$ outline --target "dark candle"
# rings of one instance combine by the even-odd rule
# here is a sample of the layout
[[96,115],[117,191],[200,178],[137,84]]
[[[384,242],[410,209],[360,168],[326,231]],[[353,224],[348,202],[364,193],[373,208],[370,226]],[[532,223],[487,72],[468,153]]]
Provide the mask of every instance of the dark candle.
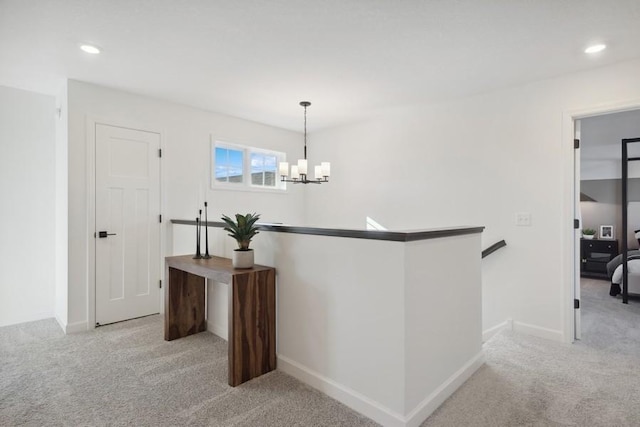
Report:
[[200,218],[196,218],[196,253],[193,259],[198,259],[202,258],[201,252],[200,249]]
[[208,259],[212,257],[209,255],[208,236],[208,229],[207,225],[208,221],[208,204],[205,200],[204,204],[205,210],[205,253],[204,258]]

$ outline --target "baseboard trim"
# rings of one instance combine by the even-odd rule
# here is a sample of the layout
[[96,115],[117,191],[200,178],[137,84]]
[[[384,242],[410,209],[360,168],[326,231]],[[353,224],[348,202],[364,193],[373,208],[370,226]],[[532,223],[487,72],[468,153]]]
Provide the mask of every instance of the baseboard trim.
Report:
[[413,409],[406,417],[363,395],[299,364],[283,356],[278,355],[278,369],[313,387],[344,404],[354,410],[368,417],[386,427],[417,427],[423,422],[474,373],[481,367],[485,360],[484,352],[481,350],[435,390]]
[[88,330],[88,323],[85,321],[81,322],[79,322],[71,323],[67,324],[64,330],[65,334],[71,334],[75,333],[84,332]]
[[513,330],[542,338],[549,339],[555,341],[564,342],[564,336],[562,331],[550,329],[517,321],[513,321]]
[[382,425],[388,427],[406,427],[406,422],[403,416],[393,411],[379,403],[355,391],[301,365],[294,361],[278,354],[277,369],[282,371],[337,400],[354,410],[368,417]]
[[483,343],[486,342],[502,330],[506,329],[507,330],[513,330],[513,320],[509,318],[503,322],[500,323],[484,331],[483,332]]
[[428,396],[413,410],[407,415],[405,425],[407,427],[418,427],[422,423],[448,398],[484,364],[485,360],[484,351],[479,352]]
[[64,323],[56,314],[54,317],[56,321],[61,328],[64,333],[66,334],[66,323]]
[[228,332],[227,328],[221,326],[213,323],[207,320],[207,330],[217,336],[225,340],[226,341],[228,341]]

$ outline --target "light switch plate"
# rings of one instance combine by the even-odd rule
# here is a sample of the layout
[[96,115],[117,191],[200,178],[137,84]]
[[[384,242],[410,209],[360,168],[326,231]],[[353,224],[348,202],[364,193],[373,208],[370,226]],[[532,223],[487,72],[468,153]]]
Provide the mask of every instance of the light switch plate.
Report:
[[516,213],[516,219],[515,221],[517,226],[531,226],[532,221],[531,217],[531,213],[527,212],[520,212]]

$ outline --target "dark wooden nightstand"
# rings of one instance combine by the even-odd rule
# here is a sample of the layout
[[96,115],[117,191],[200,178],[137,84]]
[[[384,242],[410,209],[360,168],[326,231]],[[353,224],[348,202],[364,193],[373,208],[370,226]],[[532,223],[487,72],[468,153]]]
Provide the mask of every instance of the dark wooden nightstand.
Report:
[[581,276],[586,277],[608,279],[606,266],[609,261],[619,254],[618,245],[618,240],[606,239],[599,240],[593,239],[581,239]]

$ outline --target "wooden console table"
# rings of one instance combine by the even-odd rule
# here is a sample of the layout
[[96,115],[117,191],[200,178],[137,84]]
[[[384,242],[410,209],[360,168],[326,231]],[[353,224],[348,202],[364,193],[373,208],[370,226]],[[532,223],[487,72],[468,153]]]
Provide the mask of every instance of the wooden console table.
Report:
[[233,269],[230,259],[215,257],[208,259],[192,259],[191,255],[166,257],[166,271],[167,285],[165,289],[165,321],[164,334],[167,341],[206,331],[205,310],[205,294],[206,278],[229,285],[228,358],[229,370],[228,383],[233,387],[275,369],[276,365],[276,345],[275,268],[256,265],[251,269]]

